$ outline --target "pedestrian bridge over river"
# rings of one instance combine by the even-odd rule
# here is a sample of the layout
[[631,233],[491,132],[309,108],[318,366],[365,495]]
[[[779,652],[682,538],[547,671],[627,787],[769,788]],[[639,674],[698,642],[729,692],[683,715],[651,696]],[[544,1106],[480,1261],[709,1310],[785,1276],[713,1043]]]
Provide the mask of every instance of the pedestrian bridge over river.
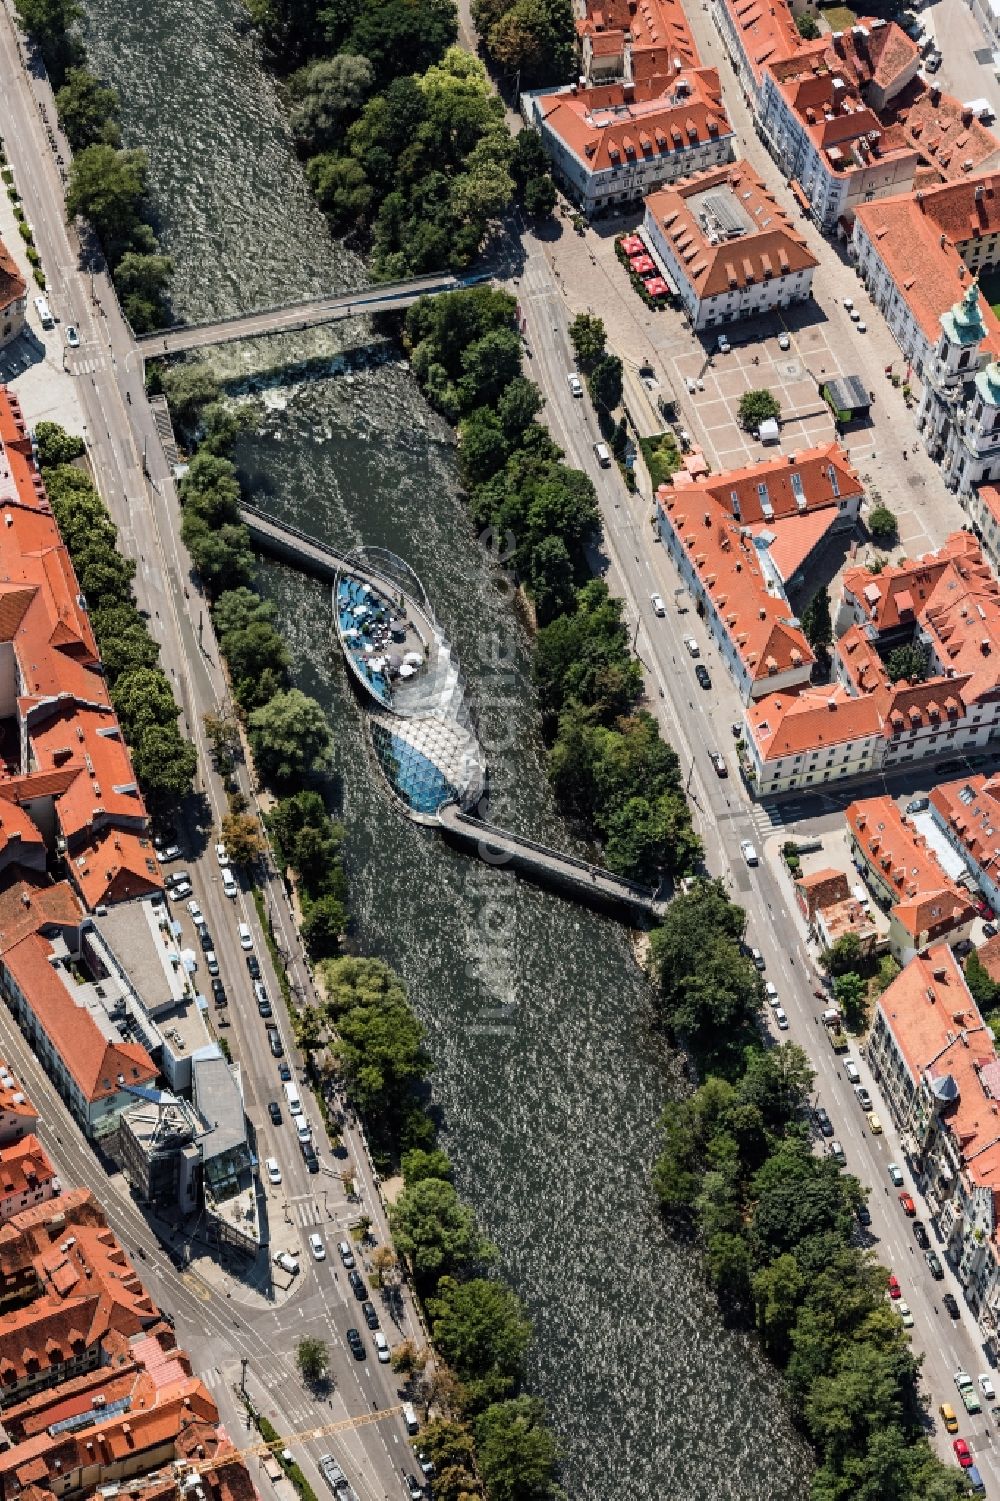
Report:
[[[432,815],[405,810],[417,821],[439,829],[448,841],[474,854],[490,865],[507,869],[578,902],[598,908],[632,922],[655,921],[663,915],[667,905],[654,890],[591,863],[484,822],[463,809],[456,800],[438,806]],[[239,511],[257,549],[291,564],[332,585],[347,575],[365,578],[356,553],[347,555],[246,503]]]
[[405,310],[420,298],[455,290],[487,279],[485,273],[463,278],[445,274],[424,276],[393,283],[384,283],[353,292],[312,298],[196,324],[178,325],[136,337],[136,345],[145,358],[185,353],[194,350],[266,335],[292,333],[361,315]]

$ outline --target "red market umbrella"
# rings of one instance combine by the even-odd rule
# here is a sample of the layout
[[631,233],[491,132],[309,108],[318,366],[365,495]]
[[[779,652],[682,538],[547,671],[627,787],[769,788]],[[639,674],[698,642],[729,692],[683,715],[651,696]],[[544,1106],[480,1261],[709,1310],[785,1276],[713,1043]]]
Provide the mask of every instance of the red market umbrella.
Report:
[[646,247],[641,238],[637,235],[628,235],[621,239],[620,243],[626,255],[631,256],[644,253]]
[[648,254],[642,254],[632,258],[630,264],[633,270],[640,275],[645,275],[656,271],[656,267],[654,262]]
[[651,295],[655,297],[666,295],[669,289],[665,281],[660,277],[652,277],[645,281],[645,290]]

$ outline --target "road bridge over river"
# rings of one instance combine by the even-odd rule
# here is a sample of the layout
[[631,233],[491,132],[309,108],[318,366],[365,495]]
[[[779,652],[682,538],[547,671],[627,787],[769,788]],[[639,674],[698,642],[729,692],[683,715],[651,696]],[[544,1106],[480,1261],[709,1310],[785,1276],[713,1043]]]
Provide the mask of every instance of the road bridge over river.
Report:
[[404,310],[421,297],[452,291],[487,279],[485,275],[461,278],[445,274],[412,278],[406,281],[382,284],[351,292],[307,299],[198,324],[179,325],[137,337],[135,343],[144,357],[181,354],[189,351],[271,334],[292,333],[365,314]]
[[[455,803],[439,808],[435,824],[449,840],[496,867],[507,868],[578,902],[633,920],[648,921],[662,917],[667,904],[650,888],[583,860],[479,820],[462,811]],[[357,565],[331,547],[245,503],[239,511],[255,545],[262,551],[290,563],[332,585],[342,567],[357,573]]]

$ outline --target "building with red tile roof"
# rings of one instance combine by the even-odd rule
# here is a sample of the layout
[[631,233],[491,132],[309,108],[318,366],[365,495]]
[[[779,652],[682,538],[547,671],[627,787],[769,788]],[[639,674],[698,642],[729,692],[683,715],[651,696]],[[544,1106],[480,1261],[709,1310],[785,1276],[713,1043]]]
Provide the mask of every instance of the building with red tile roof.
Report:
[[0,767],[0,865],[42,871],[46,852],[63,854],[76,888],[90,907],[140,896],[162,888],[161,878],[146,834],[146,811],[110,700],[86,606],[33,459],[31,443],[16,396],[0,386],[0,649],[10,669],[0,676],[0,726],[7,723],[7,759]]
[[15,1214],[52,1198],[61,1191],[60,1181],[44,1147],[35,1135],[31,1134],[0,1149],[0,1222],[5,1222]]
[[[911,192],[857,206],[851,246],[860,274],[907,360],[919,377],[930,373],[936,356],[947,353],[943,324],[969,294],[970,283],[981,272],[991,272],[1000,262],[1000,171],[973,172],[976,156],[963,155],[959,180],[918,188]],[[955,362],[948,362],[938,377],[943,384],[975,375],[1000,349],[1000,324],[990,306],[980,298],[976,322],[967,336],[950,327]],[[919,136],[924,150],[948,112],[942,110],[943,96],[931,94],[926,107],[929,117]],[[951,144],[958,153],[975,151],[974,123],[967,111]]]
[[23,331],[27,304],[27,285],[8,247],[0,239],[0,348],[4,348],[18,338]]
[[808,299],[817,262],[800,234],[786,216],[765,184],[744,160],[727,167],[715,168],[648,195],[643,231],[675,283],[693,328],[701,329],[761,315],[771,309]]
[[1000,779],[980,773],[939,784],[930,792],[930,809],[935,822],[968,869],[970,876],[994,911],[1000,911]]
[[700,57],[680,0],[587,0],[585,14],[576,21],[583,77],[588,85],[611,80],[635,81],[653,74],[663,75],[700,66]]
[[120,1022],[127,1021],[130,1033],[154,1038],[156,1032],[115,975],[105,975],[97,986],[80,966],[91,924],[68,882],[36,888],[23,881],[0,892],[0,991],[14,1012],[41,1062],[56,1082],[68,1106],[88,1136],[102,1136],[116,1129],[119,1115],[136,1100],[130,1091],[154,1083],[158,1073],[146,1046],[122,1034]]
[[1000,1058],[951,948],[943,944],[912,960],[878,999],[866,1056],[901,1135],[902,1144],[984,1336],[995,1348],[1000,1304],[998,1213],[1000,1206]]
[[29,1098],[20,1082],[4,1061],[0,1058],[0,1148],[5,1147],[36,1131],[39,1119],[37,1110]]
[[765,66],[794,56],[807,46],[797,28],[791,8],[784,0],[712,0],[712,14],[744,94],[754,111],[758,114]]
[[664,71],[632,81],[596,82],[587,87],[576,84],[522,95],[522,109],[527,120],[538,128],[558,181],[587,216],[614,211],[663,184],[733,160],[734,133],[723,104],[717,70],[692,67],[677,73],[664,57]]
[[[661,539],[695,598],[744,700],[808,683],[815,657],[787,600],[784,567],[794,568],[790,581],[794,585],[818,539],[851,526],[857,516],[862,489],[843,449],[832,443],[756,465],[692,481],[680,487],[661,485],[657,495],[657,519]],[[816,525],[804,550],[797,529],[806,522]]]
[[[863,569],[847,570],[837,624],[842,633],[834,651],[835,685],[800,695],[772,694],[753,705],[746,718],[747,771],[761,796],[854,776],[927,757],[941,758],[986,745],[1000,724],[1000,590],[970,533],[953,533],[938,552],[883,569],[877,576]],[[905,643],[925,652],[928,676],[920,683],[892,682],[883,658]]]
[[848,934],[856,938],[864,955],[872,953],[879,944],[879,928],[872,915],[869,898],[859,882],[852,889],[845,871],[828,867],[810,873],[793,877],[793,886],[797,903],[812,936],[825,949],[831,949],[840,938]]
[[953,944],[968,938],[977,914],[969,893],[954,882],[942,866],[927,839],[889,796],[882,796],[851,802],[846,811],[849,851],[879,903],[889,912],[888,946],[902,964],[927,947],[945,941]]

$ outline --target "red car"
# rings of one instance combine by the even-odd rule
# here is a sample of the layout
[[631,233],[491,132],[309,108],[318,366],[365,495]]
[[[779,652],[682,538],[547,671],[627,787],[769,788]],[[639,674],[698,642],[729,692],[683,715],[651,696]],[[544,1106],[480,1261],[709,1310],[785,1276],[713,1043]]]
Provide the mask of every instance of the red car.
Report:
[[897,1301],[901,1296],[901,1289],[897,1278],[894,1274],[890,1274],[888,1281],[888,1290],[890,1298]]
[[910,1193],[904,1190],[898,1194],[898,1199],[905,1213],[909,1217],[914,1217],[916,1213],[916,1209],[914,1201]]
[[987,920],[993,921],[995,914],[993,909],[984,901],[980,900],[975,903],[976,909],[980,916]]
[[973,1462],[973,1458],[967,1442],[962,1438],[956,1438],[953,1442],[953,1449],[959,1463],[962,1468],[968,1468],[972,1466]]

